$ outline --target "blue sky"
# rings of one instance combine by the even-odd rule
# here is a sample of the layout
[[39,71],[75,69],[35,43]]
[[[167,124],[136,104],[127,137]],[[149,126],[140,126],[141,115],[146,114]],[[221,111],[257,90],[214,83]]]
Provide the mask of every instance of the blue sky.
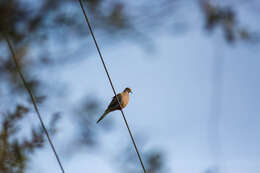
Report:
[[[124,110],[134,135],[145,134],[145,142],[137,139],[138,146],[142,152],[154,147],[161,149],[166,155],[166,166],[169,172],[188,173],[201,173],[213,165],[218,164],[222,173],[257,173],[260,168],[260,152],[259,117],[260,109],[259,105],[260,99],[260,82],[258,77],[260,60],[259,46],[251,44],[239,43],[230,46],[223,40],[222,33],[218,30],[212,35],[207,34],[203,29],[203,19],[197,6],[190,6],[186,9],[192,10],[192,14],[187,14],[184,20],[194,22],[189,22],[190,29],[183,35],[175,35],[163,29],[154,32],[149,35],[153,38],[154,50],[145,50],[134,42],[122,41],[112,44],[99,38],[99,33],[95,34],[102,45],[102,51],[114,84],[118,92],[130,86],[133,90],[129,106]],[[88,58],[56,68],[50,67],[37,72],[43,79],[47,79],[52,73],[52,80],[47,80],[47,86],[55,86],[57,81],[59,86],[66,83],[66,99],[60,104],[59,99],[54,99],[47,103],[49,108],[52,104],[65,112],[64,117],[68,117],[71,112],[66,112],[66,108],[71,106],[84,95],[89,94],[94,95],[102,101],[102,107],[105,109],[113,94],[101,63],[95,51],[94,44],[88,38],[82,44],[89,46],[90,52],[81,52],[77,56]],[[122,119],[120,112],[113,112],[103,120],[110,118],[115,121],[113,132],[101,134],[103,148],[99,151],[82,150],[72,158],[68,158],[63,152],[66,144],[66,139],[74,135],[74,130],[68,118],[64,118],[59,126],[60,133],[54,138],[54,142],[61,156],[66,172],[102,172],[111,173],[119,172],[112,159],[117,150],[116,146],[127,144],[130,139]],[[212,152],[212,139],[216,139],[213,133],[209,132],[211,120],[214,119],[211,114],[212,94],[214,87],[213,79],[216,57],[223,60],[222,72],[221,93],[219,121],[219,148]],[[28,172],[45,172],[59,172],[59,168],[48,145],[43,150],[37,151]],[[241,22],[246,21],[248,25],[255,24],[254,18],[243,9],[238,11],[239,15],[245,13],[247,17]],[[45,114],[49,113],[42,105],[41,110]],[[54,87],[54,92],[60,89]],[[258,23],[255,28],[260,28]],[[102,112],[96,116],[98,118]]]

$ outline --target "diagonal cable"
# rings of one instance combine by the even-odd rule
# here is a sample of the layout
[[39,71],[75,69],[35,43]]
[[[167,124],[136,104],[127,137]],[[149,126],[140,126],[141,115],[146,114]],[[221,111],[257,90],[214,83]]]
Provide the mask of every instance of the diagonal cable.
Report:
[[114,94],[117,100],[117,101],[121,108],[120,110],[122,114],[125,124],[127,128],[133,144],[137,154],[143,170],[144,172],[145,173],[146,173],[146,171],[142,160],[139,152],[134,139],[131,131],[127,121],[126,119],[120,103],[118,98],[113,84],[110,76],[102,55],[99,47],[95,37],[91,26],[85,10],[83,6],[82,0],[79,0],[80,6],[84,15],[86,22],[89,28],[90,32],[95,44],[97,50],[100,58],[102,62],[104,68],[107,76],[109,80],[111,86]]
[[15,54],[15,52],[7,35],[4,34],[4,36],[8,45],[9,48],[12,55],[12,57],[15,63],[16,68],[20,76],[25,87],[28,92],[33,104],[33,106],[43,129],[47,137],[49,143],[52,149],[57,160],[59,165],[62,172],[63,173],[65,173],[64,169],[62,165],[58,155],[52,141],[47,130],[46,126],[45,126],[40,114],[38,107],[36,103],[35,97],[34,97],[32,92],[26,81],[24,76],[21,70]]

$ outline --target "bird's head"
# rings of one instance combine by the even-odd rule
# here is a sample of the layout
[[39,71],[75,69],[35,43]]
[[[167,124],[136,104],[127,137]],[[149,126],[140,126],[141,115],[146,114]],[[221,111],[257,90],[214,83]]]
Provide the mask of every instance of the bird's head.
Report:
[[131,88],[125,88],[124,92],[132,93],[132,92]]

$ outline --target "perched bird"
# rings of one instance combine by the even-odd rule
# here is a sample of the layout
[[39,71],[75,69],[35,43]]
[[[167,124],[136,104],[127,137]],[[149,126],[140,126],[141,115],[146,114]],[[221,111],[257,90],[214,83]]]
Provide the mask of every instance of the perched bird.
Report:
[[[120,110],[121,108],[125,108],[127,105],[129,101],[129,93],[132,93],[132,90],[129,88],[125,88],[124,91],[118,94],[117,93],[117,98],[116,97],[115,95],[107,108],[103,114],[98,120],[97,123],[98,123],[109,113],[116,110]],[[117,99],[119,100],[120,104],[119,106]]]

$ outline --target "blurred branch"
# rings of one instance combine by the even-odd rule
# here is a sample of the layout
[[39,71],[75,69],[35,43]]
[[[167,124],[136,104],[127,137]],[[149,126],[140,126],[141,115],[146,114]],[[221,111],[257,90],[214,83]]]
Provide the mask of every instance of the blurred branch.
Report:
[[225,36],[226,41],[230,43],[231,43],[237,40],[250,41],[257,41],[257,35],[238,25],[237,19],[236,18],[236,14],[232,8],[230,7],[221,7],[214,4],[211,1],[207,0],[200,0],[200,4],[203,12],[205,16],[205,25],[207,30],[211,31],[217,27],[218,26],[220,26]]
[[[42,130],[37,130],[41,127],[33,128],[31,129],[31,133],[29,138],[20,138],[19,135],[20,128],[19,123],[22,119],[24,119],[29,110],[25,107],[21,105],[18,105],[13,113],[9,113],[1,115],[2,119],[0,129],[0,172],[9,173],[14,173],[16,172],[23,173],[28,163],[29,159],[28,160],[29,154],[32,154],[35,150],[43,147],[45,141],[44,138],[44,134]],[[56,125],[56,122],[51,124],[54,125],[53,129]]]
[[[151,148],[145,152],[144,153],[143,157],[144,155],[143,161],[144,159],[144,164],[146,165],[147,173],[162,173],[166,171],[165,156],[165,154],[161,151],[155,148]],[[131,173],[135,173],[140,172],[140,171],[137,166],[138,162],[137,163],[136,157],[131,150],[131,149],[130,145],[123,149],[123,150],[118,156],[120,159],[120,167],[126,172]]]

